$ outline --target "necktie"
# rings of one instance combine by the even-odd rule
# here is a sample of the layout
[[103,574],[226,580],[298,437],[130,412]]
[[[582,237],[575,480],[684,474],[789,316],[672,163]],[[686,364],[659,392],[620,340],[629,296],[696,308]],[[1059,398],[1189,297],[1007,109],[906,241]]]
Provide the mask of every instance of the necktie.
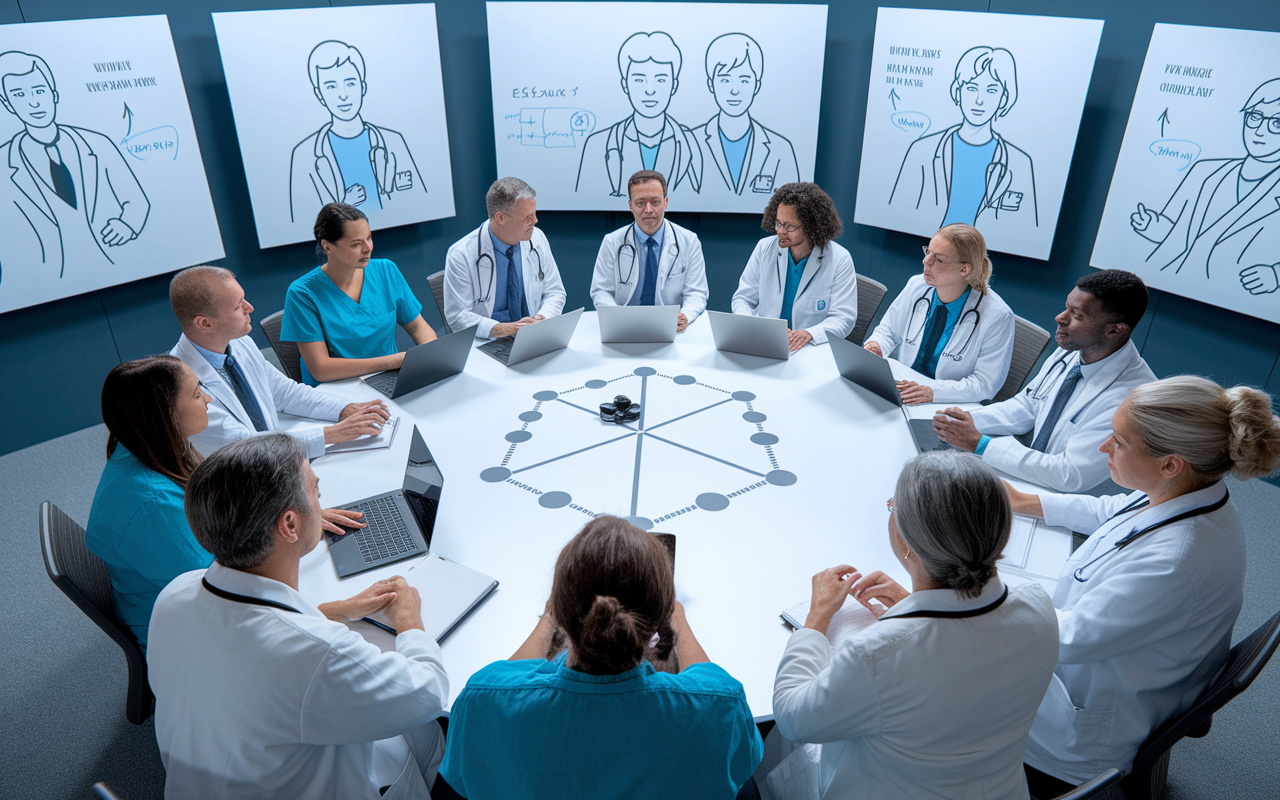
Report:
[[651,306],[655,304],[656,284],[658,269],[658,253],[657,242],[651,237],[646,244],[647,251],[645,264],[643,285],[640,296],[640,305]]
[[77,206],[74,183],[70,170],[62,160],[56,142],[46,146],[45,149],[50,161],[49,167],[52,186],[59,197],[74,210]]
[[1044,423],[1032,444],[1030,449],[1045,452],[1050,438],[1055,427],[1082,376],[1081,368],[1078,362],[1067,374],[1061,386],[1048,415]]
[[936,362],[932,358],[945,330],[948,315],[945,307],[940,305],[932,308],[929,319],[928,330],[911,368],[931,378],[935,377]]
[[249,415],[257,431],[262,432],[268,430],[262,411],[251,391],[247,380],[234,357],[228,354],[224,363],[224,368],[228,375],[233,390],[241,404]]
[[[507,307],[513,322],[528,316],[527,301],[524,294],[521,278],[513,258],[516,246],[512,245],[507,248],[506,254],[507,262]],[[518,297],[520,302],[515,302]]]

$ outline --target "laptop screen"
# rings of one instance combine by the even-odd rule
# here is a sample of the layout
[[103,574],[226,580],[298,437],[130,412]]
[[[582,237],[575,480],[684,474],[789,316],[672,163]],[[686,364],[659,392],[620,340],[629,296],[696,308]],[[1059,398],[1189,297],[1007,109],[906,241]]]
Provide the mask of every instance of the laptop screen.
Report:
[[415,424],[402,488],[407,493],[411,493],[439,500],[443,481],[442,474],[420,433],[418,428]]

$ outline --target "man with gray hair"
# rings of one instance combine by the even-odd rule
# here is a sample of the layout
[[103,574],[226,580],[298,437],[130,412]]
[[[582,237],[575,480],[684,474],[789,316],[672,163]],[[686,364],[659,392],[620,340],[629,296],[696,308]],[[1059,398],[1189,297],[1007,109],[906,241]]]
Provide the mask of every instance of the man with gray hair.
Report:
[[[318,545],[321,535],[318,481],[300,444],[285,434],[273,433],[236,442],[214,453],[194,470],[186,490],[185,511],[197,541],[217,559],[211,567],[182,574],[160,593],[150,622],[148,660],[149,678],[156,697],[155,731],[166,773],[167,798],[298,798],[342,800],[359,797],[427,798],[444,750],[444,735],[434,720],[441,715],[450,691],[439,645],[423,629],[419,594],[400,577],[380,581],[351,599],[315,606],[298,592],[299,560]],[[394,651],[383,652],[340,623],[380,611],[390,617],[397,632]]]
[[228,443],[260,433],[280,430],[279,412],[315,419],[337,421],[332,425],[292,430],[311,458],[323,455],[327,444],[350,441],[363,435],[376,435],[390,413],[380,399],[356,404],[292,380],[267,362],[250,335],[252,307],[232,272],[221,267],[199,266],[183,270],[173,277],[170,287],[171,306],[184,332],[170,354],[183,360],[195,372],[206,392],[213,398],[208,408],[209,426],[190,440],[204,457]]
[[566,293],[547,239],[536,227],[536,192],[524,180],[505,176],[494,182],[486,193],[487,221],[451,246],[446,257],[444,288],[445,302],[444,317],[454,331],[477,325],[477,337],[502,338],[514,335],[522,327],[560,314],[565,304]]

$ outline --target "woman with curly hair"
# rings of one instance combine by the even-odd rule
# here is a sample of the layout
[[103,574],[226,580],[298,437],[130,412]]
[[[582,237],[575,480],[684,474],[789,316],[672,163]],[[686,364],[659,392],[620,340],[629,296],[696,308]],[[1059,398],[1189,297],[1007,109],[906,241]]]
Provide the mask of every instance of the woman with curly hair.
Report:
[[853,328],[857,317],[857,281],[852,258],[846,249],[832,241],[842,233],[842,223],[831,198],[817,184],[800,182],[782,185],[772,196],[764,212],[761,228],[774,234],[760,241],[753,251],[732,300],[733,313],[786,319],[788,323],[790,350],[795,351],[808,344],[824,344],[829,336],[846,337]]

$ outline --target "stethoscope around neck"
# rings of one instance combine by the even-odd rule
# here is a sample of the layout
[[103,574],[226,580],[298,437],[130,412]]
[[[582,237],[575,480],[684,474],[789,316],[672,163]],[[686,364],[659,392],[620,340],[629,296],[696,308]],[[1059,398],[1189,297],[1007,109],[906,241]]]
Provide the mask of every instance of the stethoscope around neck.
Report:
[[[634,222],[628,228],[617,251],[617,270],[620,285],[630,285],[635,275],[638,262],[638,251],[634,243],[636,226]],[[673,254],[666,277],[668,280],[680,255],[681,249],[678,235],[673,227],[668,227],[667,231],[673,237]],[[624,250],[631,250],[631,265],[624,277],[622,270]]]
[[[906,329],[907,335],[905,342],[913,345],[918,342],[928,319],[928,314],[931,303],[931,295],[937,291],[934,287],[929,287],[921,296],[914,301],[907,323]],[[973,323],[968,335],[963,344],[958,351],[952,349],[950,341],[941,355],[949,358],[956,362],[962,361],[965,353],[976,335],[981,320],[980,305],[985,295],[979,293],[978,299],[973,307],[963,312],[953,329],[953,338],[955,331],[959,331],[969,316],[973,316]],[[925,305],[925,311],[920,324],[913,335],[911,331],[912,325],[922,301]],[[946,313],[945,309],[940,313]]]
[[[478,287],[484,285],[484,280],[481,275],[482,264],[486,259],[489,263],[490,275],[487,289],[477,300],[481,303],[488,303],[493,296],[493,292],[496,284],[496,263],[493,256],[483,250],[483,244],[484,234],[489,233],[487,223],[477,238],[477,256],[475,260],[475,267]],[[543,281],[545,277],[541,256],[534,242],[530,239],[530,252],[537,258],[538,272],[538,280]]]
[[[818,265],[810,279],[803,287],[798,287],[796,294],[797,298],[803,295],[821,270],[826,251],[826,244],[820,248],[815,248],[808,257],[812,257],[816,254]],[[780,293],[785,292],[783,275],[786,270],[782,265],[782,254],[780,253],[777,260],[777,274],[778,286]],[[781,248],[785,252],[789,252],[789,248]]]
[[[1089,578],[1084,574],[1086,570],[1107,556],[1116,553],[1141,538],[1159,529],[1180,521],[1211,513],[1224,507],[1229,499],[1229,491],[1224,490],[1224,497],[1211,504],[1195,508],[1141,529],[1135,529],[1089,561],[1073,571],[1074,580],[1085,583]],[[1111,517],[1112,520],[1121,515],[1147,506],[1150,502],[1149,496],[1144,495],[1131,503]]]

